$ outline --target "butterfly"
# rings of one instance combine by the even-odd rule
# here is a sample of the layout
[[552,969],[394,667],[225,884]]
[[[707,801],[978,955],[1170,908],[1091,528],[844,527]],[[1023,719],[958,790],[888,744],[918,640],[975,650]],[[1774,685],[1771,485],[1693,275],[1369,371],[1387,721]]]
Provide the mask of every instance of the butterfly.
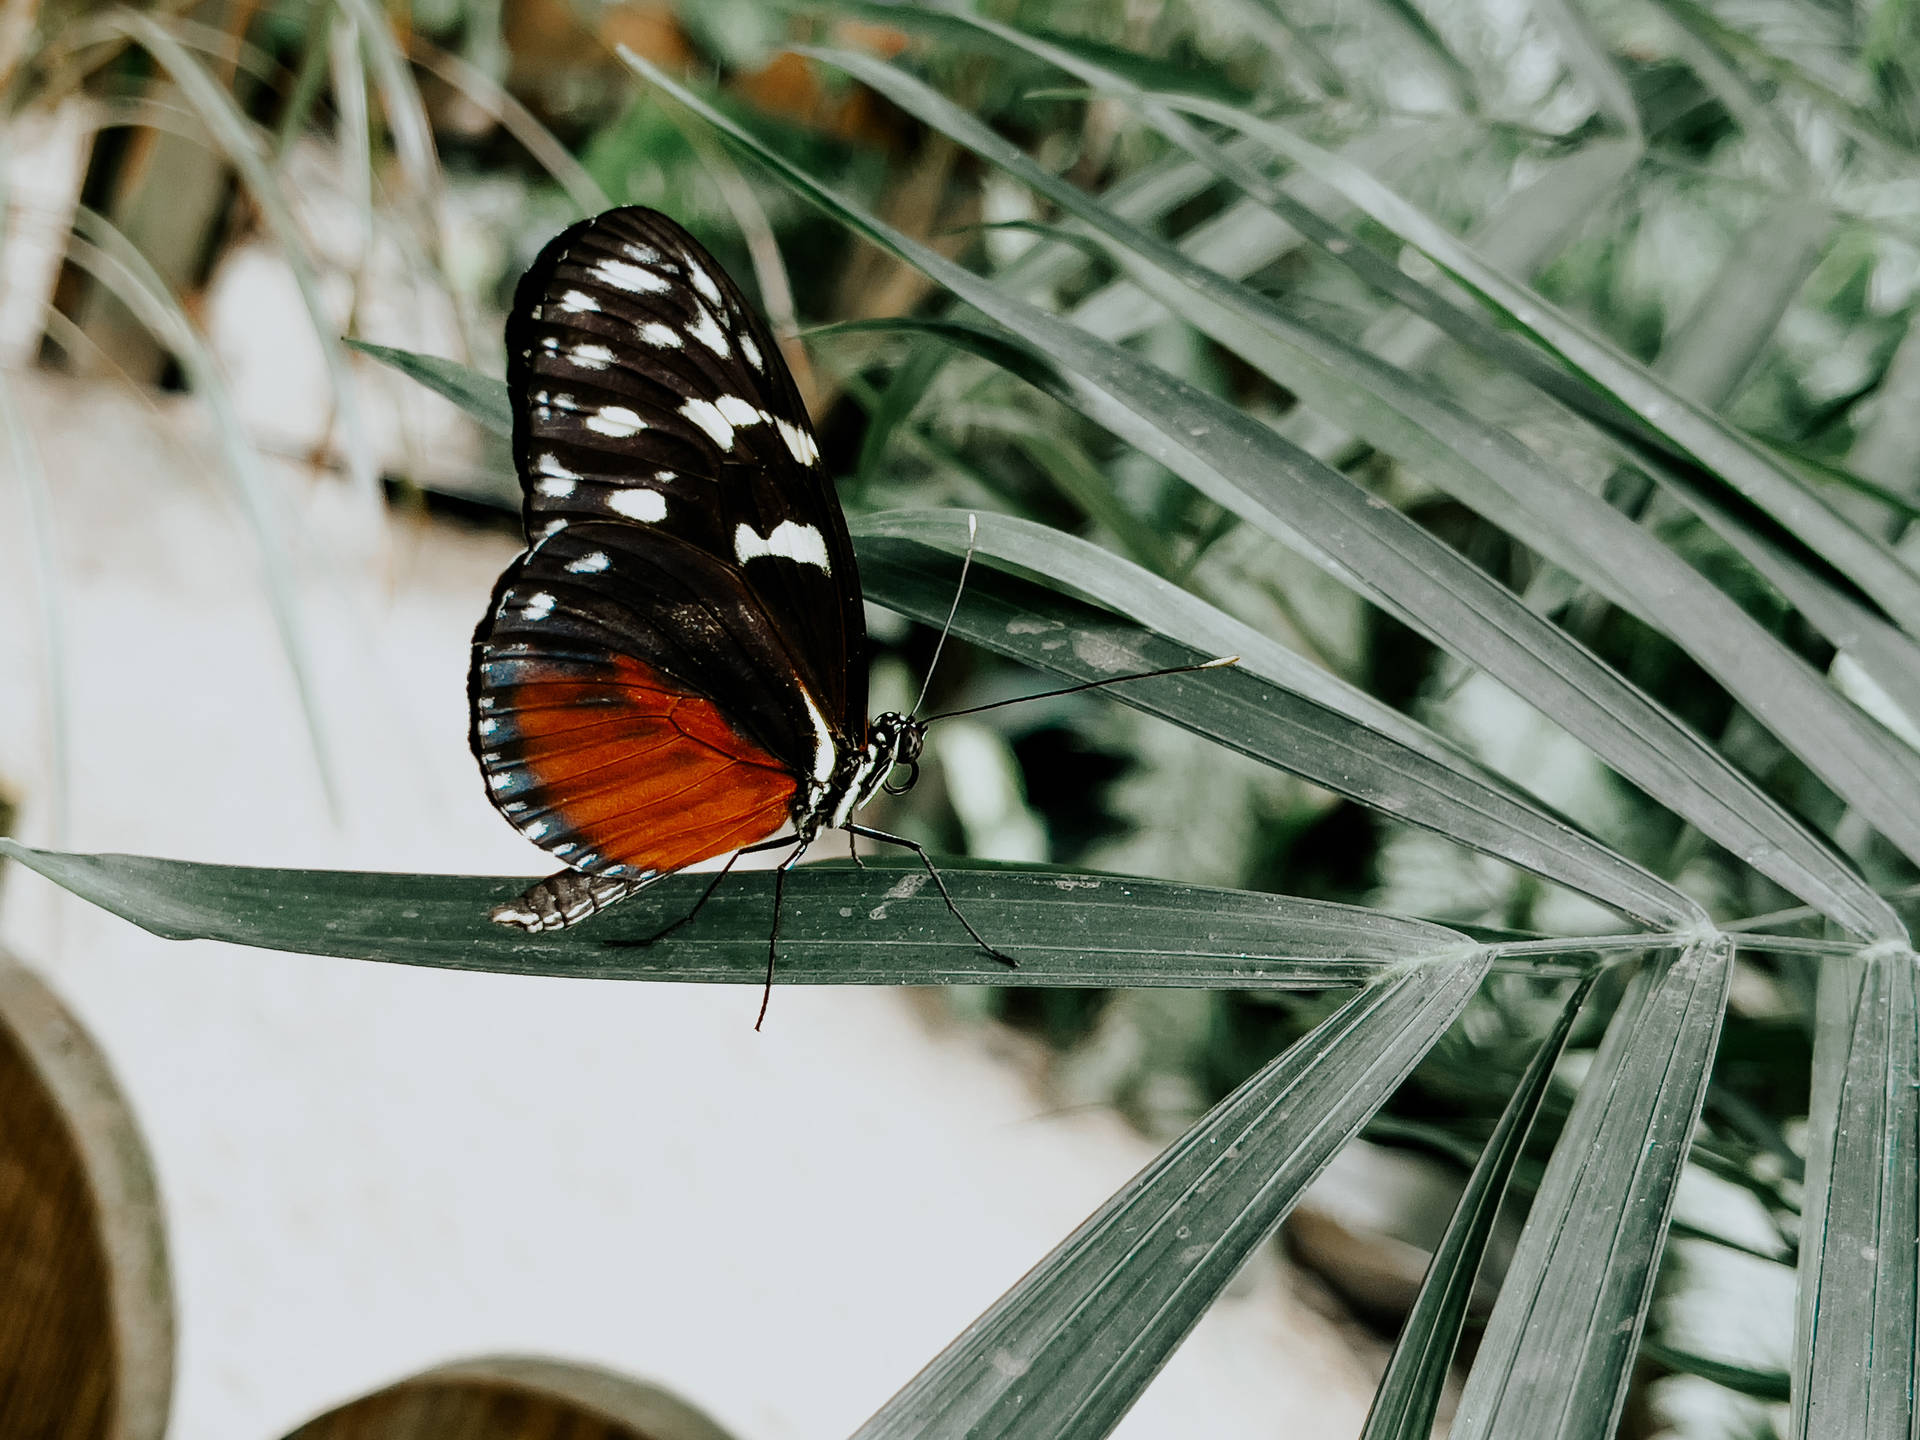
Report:
[[513,437],[528,548],[502,575],[472,644],[469,738],[495,808],[566,867],[490,913],[493,921],[536,933],[574,925],[663,877],[722,854],[792,846],[776,877],[775,937],[781,879],[821,830],[838,827],[916,851],[969,935],[992,951],[957,908],[920,845],[854,823],[853,816],[904,766],[903,790],[916,776],[927,722],[894,712],[867,719],[866,634],[857,566],[844,516],[800,395],[769,328],[711,255],[672,219],[644,207],[623,207],[571,226],[546,245],[518,285],[506,326]]

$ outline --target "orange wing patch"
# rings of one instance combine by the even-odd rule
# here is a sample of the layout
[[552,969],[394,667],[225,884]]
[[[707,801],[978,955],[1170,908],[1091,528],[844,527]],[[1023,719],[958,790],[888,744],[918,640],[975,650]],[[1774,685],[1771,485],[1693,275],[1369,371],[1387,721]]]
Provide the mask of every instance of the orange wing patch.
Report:
[[732,727],[713,703],[677,690],[652,668],[629,657],[617,657],[588,676],[566,664],[518,666],[513,683],[493,690],[485,714],[501,722],[504,733],[492,744],[499,763],[483,761],[491,776],[513,777],[494,786],[495,802],[528,837],[588,870],[621,863],[639,870],[668,873],[769,837],[787,821],[798,782],[786,767]]

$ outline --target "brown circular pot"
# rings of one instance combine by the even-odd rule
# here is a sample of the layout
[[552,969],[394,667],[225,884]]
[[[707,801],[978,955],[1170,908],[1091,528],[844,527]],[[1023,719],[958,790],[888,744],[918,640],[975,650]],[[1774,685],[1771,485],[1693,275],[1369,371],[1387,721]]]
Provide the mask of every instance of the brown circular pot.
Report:
[[490,1357],[432,1369],[345,1404],[299,1427],[286,1440],[733,1440],[729,1433],[695,1408],[656,1386],[599,1368],[563,1361],[526,1357]]
[[173,1309],[161,1211],[150,1163],[133,1118],[95,1043],[37,977],[0,954],[0,1436],[53,1440],[162,1440],[172,1386]]

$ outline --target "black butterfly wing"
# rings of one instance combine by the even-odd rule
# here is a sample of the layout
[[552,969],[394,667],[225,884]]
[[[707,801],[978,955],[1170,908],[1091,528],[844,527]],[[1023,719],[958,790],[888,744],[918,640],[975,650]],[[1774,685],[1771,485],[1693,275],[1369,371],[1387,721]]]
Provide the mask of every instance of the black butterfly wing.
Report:
[[520,831],[577,870],[629,880],[662,874],[765,838],[788,821],[796,796],[810,793],[830,775],[837,748],[824,717],[797,686],[767,688],[765,677],[786,663],[785,643],[736,569],[660,528],[587,520],[567,526],[539,543],[505,572],[478,633],[470,678],[471,740],[495,804]]
[[[680,225],[652,210],[628,206],[575,225],[550,242],[520,282],[507,328],[515,448],[530,542],[589,520],[619,522],[675,538],[732,571],[785,647],[785,664],[751,677],[751,688],[708,677],[695,656],[679,677],[735,714],[759,704],[767,688],[800,683],[843,743],[859,745],[866,731],[865,630],[855,560],[840,506],[797,389],[768,328],[713,258]],[[811,768],[809,755],[790,757],[803,775]]]

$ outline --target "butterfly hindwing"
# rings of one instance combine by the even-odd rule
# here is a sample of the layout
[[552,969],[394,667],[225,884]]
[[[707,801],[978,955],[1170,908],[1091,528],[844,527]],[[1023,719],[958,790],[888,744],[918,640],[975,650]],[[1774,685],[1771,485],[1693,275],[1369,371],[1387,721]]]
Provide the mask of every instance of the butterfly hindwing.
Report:
[[840,755],[825,719],[798,686],[769,687],[766,677],[786,662],[785,643],[733,569],[675,536],[637,526],[590,520],[554,533],[507,570],[477,636],[471,678],[472,742],[495,803],[522,833],[580,871],[626,877],[665,873],[766,837],[788,820],[796,794],[829,776]]
[[852,551],[841,510],[797,389],[769,330],[718,264],[678,225],[656,212],[629,206],[577,224],[549,243],[519,285],[507,329],[515,446],[530,541],[588,521],[614,522],[669,535],[732,571],[786,647],[783,670],[758,677],[762,686],[799,683],[843,737],[858,737],[865,728],[864,623]]

